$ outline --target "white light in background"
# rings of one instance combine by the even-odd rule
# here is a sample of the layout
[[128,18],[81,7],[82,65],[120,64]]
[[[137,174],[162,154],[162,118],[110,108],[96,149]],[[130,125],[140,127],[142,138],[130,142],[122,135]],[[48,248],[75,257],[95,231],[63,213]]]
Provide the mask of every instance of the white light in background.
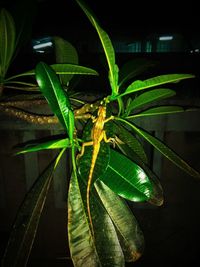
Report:
[[54,44],[51,42],[45,42],[47,43],[42,43],[34,45],[33,48],[33,49],[37,50],[38,49],[49,47],[50,47]]
[[159,39],[161,41],[166,41],[173,40],[173,36],[160,36]]

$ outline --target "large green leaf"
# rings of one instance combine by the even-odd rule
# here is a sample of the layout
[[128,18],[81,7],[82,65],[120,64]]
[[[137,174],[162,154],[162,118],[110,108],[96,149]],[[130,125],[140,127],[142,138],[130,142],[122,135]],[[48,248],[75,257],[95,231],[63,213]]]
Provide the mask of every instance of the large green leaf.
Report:
[[89,266],[96,267],[112,266],[119,267],[124,267],[124,259],[123,255],[118,239],[114,226],[111,220],[98,200],[97,195],[94,195],[94,191],[92,192],[91,197],[92,216],[95,233],[95,237],[93,237],[89,226],[89,222],[87,217],[86,198],[86,187],[80,178],[79,182],[73,175],[70,182],[68,198],[68,232],[69,246],[72,260],[75,267]]
[[41,62],[36,65],[36,79],[38,83],[40,89],[44,96],[47,100],[51,108],[54,113],[58,118],[61,123],[67,131],[69,133],[71,119],[70,121],[70,117],[71,105],[68,98],[68,97],[63,89],[57,76],[55,72],[50,66],[43,62]]
[[178,155],[171,149],[166,145],[158,139],[151,135],[147,132],[145,130],[141,129],[134,124],[126,120],[119,118],[116,119],[119,120],[126,124],[134,130],[137,134],[141,136],[146,140],[152,145],[161,153],[167,158],[171,161],[177,166],[184,171],[190,175],[197,178],[200,178],[200,173],[194,169]]
[[118,196],[103,183],[103,182],[99,180],[95,183],[95,187],[98,193],[105,208],[113,222],[117,231],[120,242],[126,261],[135,261],[142,255],[144,248],[144,237],[142,232],[138,224],[136,219],[132,213],[130,209],[124,200]]
[[[78,54],[74,46],[69,42],[58,36],[54,36],[56,37],[53,37],[55,49],[55,55],[57,64],[58,63],[67,63],[78,64]],[[67,75],[60,75],[61,83],[65,85],[67,85],[70,80],[72,79],[73,75],[65,74]]]
[[5,76],[11,60],[15,51],[15,24],[13,19],[11,15],[6,9],[2,8],[0,12],[0,76],[4,78],[4,76]]
[[176,93],[176,92],[170,89],[166,89],[162,88],[163,89],[156,89],[143,93],[134,99],[132,101],[128,106],[126,112],[127,116],[128,115],[135,109],[141,108],[142,107],[155,101],[157,101],[174,96]]
[[101,42],[107,61],[109,69],[109,78],[112,90],[112,95],[116,95],[118,91],[118,68],[116,64],[115,63],[115,52],[111,41],[108,35],[100,26],[96,19],[83,2],[84,1],[77,0],[76,1],[82,9],[87,16],[90,21],[95,28],[97,32]]
[[26,196],[20,208],[14,223],[6,249],[2,261],[2,267],[8,267],[13,266],[17,267],[26,266],[33,244],[36,234],[39,223],[40,218],[44,207],[47,195],[51,184],[53,172],[55,169],[64,151],[63,149],[58,156],[57,159],[52,162],[43,173],[37,180],[29,192]]
[[110,160],[107,168],[105,173],[100,178],[111,190],[122,197],[132,201],[144,201],[150,198],[152,190],[152,185],[149,179],[146,174],[142,169],[142,168],[120,153],[114,150],[111,150]]
[[127,88],[124,93],[121,94],[117,97],[119,97],[135,92],[148,89],[152,87],[154,87],[162,85],[167,83],[171,83],[178,82],[184,79],[193,78],[196,76],[189,74],[168,74],[166,75],[162,75],[151,78],[143,81],[139,80],[137,80],[130,84]]
[[117,145],[121,152],[127,157],[141,167],[145,172],[149,178],[151,182],[152,186],[152,190],[151,195],[149,199],[147,199],[147,202],[157,206],[161,206],[162,205],[164,201],[163,192],[162,186],[157,176],[156,175],[144,161],[136,154],[134,150],[133,150],[126,144],[121,144],[117,143]]

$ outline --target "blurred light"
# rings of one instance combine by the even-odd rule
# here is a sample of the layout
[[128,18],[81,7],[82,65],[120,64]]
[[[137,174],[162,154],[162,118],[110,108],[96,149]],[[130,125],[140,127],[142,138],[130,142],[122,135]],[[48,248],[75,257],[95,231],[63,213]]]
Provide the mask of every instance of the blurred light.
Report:
[[33,49],[37,50],[38,49],[49,47],[53,45],[53,43],[51,42],[45,42],[47,43],[42,43],[34,45],[33,48]]
[[168,41],[173,39],[173,36],[160,36],[159,39],[161,41]]

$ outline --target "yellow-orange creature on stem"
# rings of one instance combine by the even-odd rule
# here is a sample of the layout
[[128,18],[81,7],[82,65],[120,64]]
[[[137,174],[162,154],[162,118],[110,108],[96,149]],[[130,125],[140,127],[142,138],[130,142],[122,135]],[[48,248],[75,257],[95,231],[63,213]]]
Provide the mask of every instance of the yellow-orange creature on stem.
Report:
[[86,146],[93,146],[93,149],[91,162],[87,186],[87,197],[86,195],[87,207],[88,215],[91,227],[92,233],[93,237],[94,236],[94,232],[93,227],[92,218],[90,210],[90,189],[92,182],[93,174],[96,162],[100,148],[101,141],[105,141],[106,143],[110,142],[114,142],[114,138],[108,138],[106,137],[106,133],[104,129],[104,124],[109,121],[115,118],[112,116],[108,118],[106,118],[106,106],[102,105],[100,105],[98,111],[97,117],[92,117],[92,121],[94,124],[91,133],[91,141],[83,143],[80,155],[78,156],[80,157],[84,154],[84,150]]

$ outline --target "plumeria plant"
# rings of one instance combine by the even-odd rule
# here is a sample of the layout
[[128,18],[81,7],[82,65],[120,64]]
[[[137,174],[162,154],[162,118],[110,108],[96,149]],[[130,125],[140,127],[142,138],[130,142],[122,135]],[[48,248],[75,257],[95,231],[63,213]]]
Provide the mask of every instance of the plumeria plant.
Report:
[[[24,147],[17,154],[29,153],[47,149],[58,149],[58,155],[37,180],[26,197],[18,213],[2,262],[3,266],[26,266],[34,240],[42,211],[54,172],[66,150],[70,151],[71,165],[67,204],[68,210],[68,236],[70,252],[70,257],[75,267],[86,266],[96,267],[101,266],[125,266],[125,262],[133,262],[139,259],[144,250],[144,237],[137,220],[128,206],[126,201],[141,202],[147,202],[160,207],[163,203],[163,189],[158,177],[152,170],[141,139],[147,141],[165,157],[191,176],[200,178],[200,173],[194,169],[169,147],[144,129],[137,126],[135,119],[191,111],[183,107],[165,104],[158,106],[157,102],[174,96],[176,92],[166,86],[183,80],[194,78],[193,74],[165,74],[141,80],[134,79],[138,73],[135,62],[128,63],[120,68],[116,63],[115,52],[110,38],[85,3],[80,0],[75,0],[88,18],[98,35],[106,58],[108,69],[108,75],[107,79],[110,86],[110,93],[106,94],[92,102],[88,102],[80,98],[71,98],[69,92],[64,89],[57,73],[51,66],[44,62],[39,62],[34,70],[37,83],[42,94],[47,101],[58,123],[62,124],[64,135],[60,138],[54,138],[43,143],[38,142]],[[73,66],[68,66],[69,73],[73,70]],[[141,70],[145,69],[145,64],[139,66]]]

